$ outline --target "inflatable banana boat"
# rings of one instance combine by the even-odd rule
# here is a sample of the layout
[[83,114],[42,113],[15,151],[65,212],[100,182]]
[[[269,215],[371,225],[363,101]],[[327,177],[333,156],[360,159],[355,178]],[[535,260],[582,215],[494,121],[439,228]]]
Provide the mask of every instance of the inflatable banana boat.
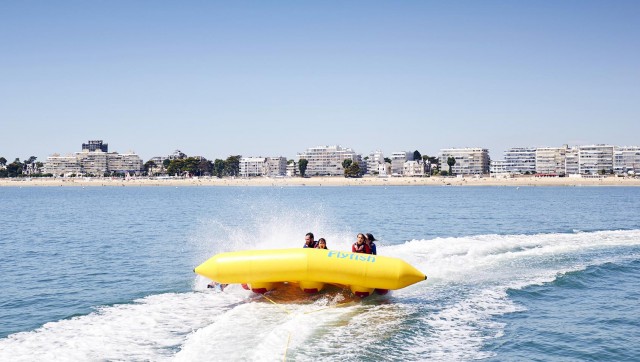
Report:
[[426,279],[426,275],[399,258],[320,249],[296,248],[294,249],[262,250],[239,251],[217,254],[194,269],[195,273],[222,284],[238,283],[257,293],[264,293],[275,288],[280,283],[297,283],[303,291],[310,293],[318,292],[327,284],[349,287],[354,294],[361,297],[368,296],[375,290],[383,294],[387,291],[403,288]]

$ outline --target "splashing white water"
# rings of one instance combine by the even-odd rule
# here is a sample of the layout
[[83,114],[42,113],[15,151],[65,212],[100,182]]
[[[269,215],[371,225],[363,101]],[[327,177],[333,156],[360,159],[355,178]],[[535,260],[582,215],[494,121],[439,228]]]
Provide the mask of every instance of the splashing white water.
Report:
[[[311,301],[277,305],[233,285],[221,293],[205,289],[207,280],[200,277],[194,278],[194,292],[154,295],[125,304],[99,308],[89,315],[48,323],[37,330],[14,334],[0,341],[0,360],[272,360],[282,360],[284,355],[296,360],[333,360],[337,357],[348,360],[374,359],[383,355],[391,359],[467,360],[491,356],[481,349],[487,340],[501,335],[504,326],[495,321],[495,316],[520,310],[508,297],[508,288],[521,288],[554,280],[559,274],[605,263],[639,259],[637,248],[640,244],[640,230],[528,235],[488,235],[458,238],[439,238],[432,240],[413,240],[401,245],[379,247],[379,253],[402,258],[428,274],[429,281],[393,292],[391,296],[374,298],[342,305],[338,294],[326,294]],[[256,245],[236,244],[220,246],[220,251],[235,248],[283,248],[283,234],[298,237],[305,233],[296,225],[305,224],[292,221],[278,227],[278,240],[267,237],[273,230],[256,230]],[[323,235],[334,239],[336,248],[347,249],[349,236],[334,230],[323,230]],[[235,237],[228,236],[227,240],[246,240],[246,234]],[[204,245],[213,245],[216,241],[210,239]]]

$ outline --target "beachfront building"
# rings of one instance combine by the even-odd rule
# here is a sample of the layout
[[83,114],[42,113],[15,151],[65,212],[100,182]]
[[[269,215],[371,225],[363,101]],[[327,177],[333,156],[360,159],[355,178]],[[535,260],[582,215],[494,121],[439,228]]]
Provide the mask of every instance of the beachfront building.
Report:
[[98,176],[102,176],[109,171],[108,164],[108,153],[98,149],[94,151],[89,151],[88,149],[84,149],[80,152],[76,152],[75,154],[80,164],[81,168],[83,174]]
[[616,147],[614,150],[614,173],[618,175],[638,175],[640,172],[640,147],[636,146],[629,147],[626,146],[622,147]]
[[298,158],[307,160],[307,168],[305,174],[309,176],[344,176],[344,170],[342,163],[344,160],[348,159],[359,164],[362,164],[361,156],[349,148],[344,148],[338,145],[333,146],[320,146],[309,148],[304,152],[298,154]]
[[569,146],[565,145],[562,147],[545,147],[537,148],[535,154],[535,172],[540,175],[559,176],[565,174],[566,164],[566,154]]
[[69,156],[62,156],[54,154],[46,159],[45,166],[45,172],[50,173],[56,176],[83,175],[103,176],[110,173],[122,173],[140,175],[143,169],[143,163],[139,156],[132,152],[121,154],[114,152],[108,152],[108,146],[100,140],[82,143],[82,151]]
[[599,144],[601,145],[594,145],[580,146],[579,149],[578,161],[579,165],[579,174],[584,175],[589,175],[608,174],[613,173],[613,156],[614,146]]
[[123,174],[140,175],[143,168],[143,163],[141,158],[136,154],[130,151],[131,152],[119,154],[115,152],[107,153],[107,162],[108,172],[113,173]]
[[571,147],[566,150],[565,159],[565,175],[580,175],[579,168],[579,147]]
[[293,177],[298,175],[299,171],[298,167],[298,163],[292,160],[289,160],[286,167],[286,176],[289,177]]
[[284,157],[266,157],[265,162],[265,175],[269,177],[278,177],[285,176],[287,171],[287,159]]
[[113,173],[139,175],[143,169],[143,163],[141,159],[137,154],[130,152],[131,153],[120,154],[116,152],[107,153],[100,150],[92,151],[85,149],[81,152],[77,152],[73,155],[65,156],[60,156],[58,153],[48,157],[44,167],[46,173],[50,173],[56,176],[85,175],[102,176],[106,174]]
[[391,174],[395,176],[404,175],[404,166],[406,162],[413,159],[413,152],[400,151],[398,152],[393,152],[391,156]]
[[506,161],[504,160],[491,160],[490,163],[490,173],[492,177],[504,177],[509,175],[509,174],[506,168]]
[[378,177],[389,177],[391,174],[391,164],[387,162],[384,162],[378,165]]
[[239,176],[244,178],[250,177],[263,176],[265,173],[266,157],[242,157],[239,161]]
[[535,173],[536,169],[536,148],[528,147],[514,147],[516,148],[511,148],[504,152],[504,159],[506,163],[506,168],[509,173],[514,174],[528,174]]
[[81,169],[80,164],[78,160],[75,155],[62,156],[58,154],[53,154],[47,158],[44,168],[44,173],[49,173],[57,177],[60,176],[68,176],[73,174],[76,175],[81,173]]
[[490,161],[488,149],[482,148],[451,148],[449,149],[441,149],[440,152],[439,157],[441,168],[448,170],[448,165],[447,161],[449,157],[453,157],[456,161],[455,165],[451,168],[452,174],[461,175],[474,175],[489,174],[489,169]]
[[404,162],[403,172],[403,176],[410,177],[420,177],[425,176],[426,171],[425,162],[422,160],[412,160]]
[[366,159],[367,169],[367,173],[372,174],[379,174],[379,169],[380,165],[385,163],[384,159],[384,155],[382,151],[377,150],[369,154],[367,161]]

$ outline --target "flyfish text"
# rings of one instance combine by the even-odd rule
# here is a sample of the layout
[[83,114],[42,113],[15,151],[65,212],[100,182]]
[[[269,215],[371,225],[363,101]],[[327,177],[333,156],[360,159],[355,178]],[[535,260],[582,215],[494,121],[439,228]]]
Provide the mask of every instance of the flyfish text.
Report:
[[328,252],[328,257],[332,257],[340,259],[348,259],[356,261],[371,262],[375,262],[375,256],[371,255],[365,255],[353,253],[346,252],[332,251],[334,250]]

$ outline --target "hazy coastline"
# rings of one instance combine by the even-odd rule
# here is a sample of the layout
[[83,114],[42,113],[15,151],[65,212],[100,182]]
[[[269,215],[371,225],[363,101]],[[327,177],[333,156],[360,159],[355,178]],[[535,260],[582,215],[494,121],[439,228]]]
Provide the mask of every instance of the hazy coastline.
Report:
[[640,178],[606,177],[599,178],[549,177],[524,176],[511,178],[473,177],[428,177],[420,178],[400,177],[380,178],[374,177],[352,178],[337,177],[283,178],[267,178],[263,177],[249,178],[194,178],[172,179],[135,178],[129,179],[93,178],[78,178],[56,179],[42,178],[20,179],[0,179],[0,187],[37,187],[80,186],[84,187],[97,186],[196,186],[246,186],[269,187],[302,186],[328,187],[351,186],[515,186],[640,186]]

